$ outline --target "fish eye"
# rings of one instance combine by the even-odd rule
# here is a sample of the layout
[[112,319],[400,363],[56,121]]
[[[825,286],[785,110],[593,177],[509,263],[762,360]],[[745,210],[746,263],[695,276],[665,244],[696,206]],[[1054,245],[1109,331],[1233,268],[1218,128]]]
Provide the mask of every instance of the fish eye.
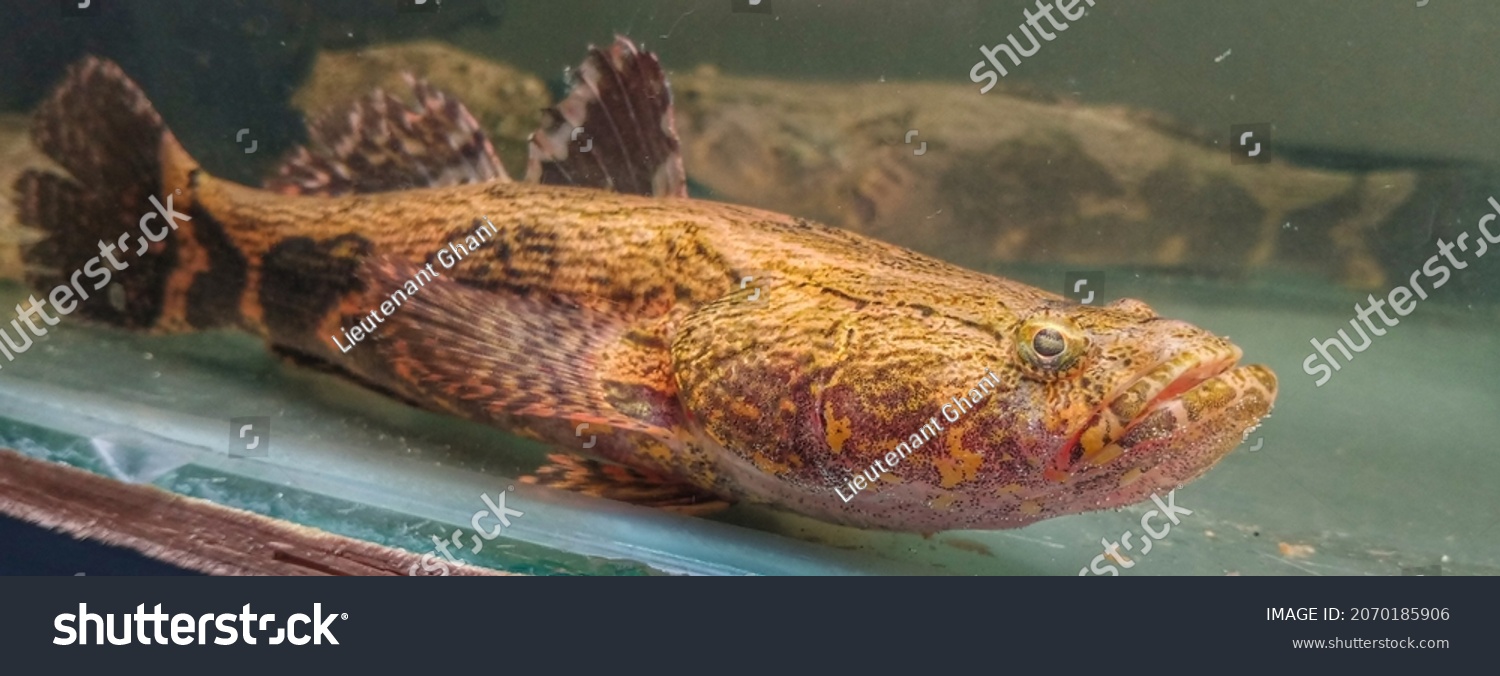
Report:
[[1033,351],[1042,357],[1047,358],[1055,357],[1063,352],[1065,347],[1065,341],[1061,333],[1053,328],[1044,328],[1036,333],[1032,340]]
[[1044,316],[1027,319],[1018,329],[1017,343],[1025,369],[1035,378],[1050,379],[1071,371],[1082,363],[1081,357],[1087,350],[1089,343],[1087,336],[1075,325],[1065,317]]

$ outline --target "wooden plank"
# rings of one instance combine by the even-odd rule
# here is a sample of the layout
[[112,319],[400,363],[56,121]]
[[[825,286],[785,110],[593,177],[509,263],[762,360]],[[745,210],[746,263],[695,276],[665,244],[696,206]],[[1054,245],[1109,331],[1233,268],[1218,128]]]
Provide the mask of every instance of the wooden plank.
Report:
[[[359,540],[172,493],[153,486],[125,483],[60,464],[34,459],[12,450],[0,448],[0,513],[87,540],[128,548],[169,564],[209,574],[224,575],[406,575],[420,559],[420,554]],[[455,575],[504,575],[509,574],[462,564],[447,564]]]

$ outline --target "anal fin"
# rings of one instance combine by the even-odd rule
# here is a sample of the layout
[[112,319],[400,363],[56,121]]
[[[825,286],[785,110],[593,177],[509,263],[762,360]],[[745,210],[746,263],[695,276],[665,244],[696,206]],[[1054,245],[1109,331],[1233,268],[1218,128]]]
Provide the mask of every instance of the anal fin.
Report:
[[699,516],[715,513],[728,508],[731,503],[710,493],[659,474],[582,457],[562,454],[549,454],[548,461],[533,474],[521,477],[520,482],[552,487],[637,505],[653,507],[684,514]]

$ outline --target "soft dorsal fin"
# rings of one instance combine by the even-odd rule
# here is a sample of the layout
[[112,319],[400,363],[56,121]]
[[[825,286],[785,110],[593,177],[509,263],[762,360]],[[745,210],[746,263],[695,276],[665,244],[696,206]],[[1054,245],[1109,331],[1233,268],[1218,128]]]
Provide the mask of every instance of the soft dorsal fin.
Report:
[[686,182],[674,120],[671,93],[663,70],[655,54],[639,50],[629,39],[619,35],[609,50],[591,47],[581,66],[572,73],[572,89],[562,102],[546,111],[548,122],[531,136],[527,180],[550,184],[603,188],[631,194],[686,197]]
[[344,110],[308,122],[309,145],[297,148],[264,187],[283,194],[328,196],[510,180],[491,143],[477,121],[461,102],[408,73],[405,77],[412,87],[418,104],[413,109],[379,89]]

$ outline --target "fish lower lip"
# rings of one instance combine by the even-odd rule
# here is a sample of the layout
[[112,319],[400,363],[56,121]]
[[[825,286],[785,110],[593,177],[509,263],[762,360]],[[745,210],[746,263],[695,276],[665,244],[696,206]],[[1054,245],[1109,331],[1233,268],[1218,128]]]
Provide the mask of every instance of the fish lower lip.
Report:
[[1278,388],[1275,374],[1263,365],[1254,364],[1227,368],[1172,397],[1155,399],[1119,432],[1095,442],[1094,453],[1086,453],[1081,437],[1056,455],[1053,465],[1045,469],[1045,477],[1055,482],[1065,482],[1080,477],[1117,477],[1122,488],[1131,481],[1124,477],[1152,475],[1155,486],[1175,486],[1192,480],[1232,451],[1273,408]]
[[1172,415],[1169,407],[1200,388],[1211,386],[1212,382],[1223,380],[1225,376],[1235,369],[1234,364],[1229,364],[1212,375],[1196,380],[1184,388],[1169,396],[1158,396],[1136,417],[1129,422],[1113,444],[1128,450],[1142,439],[1135,438],[1134,432],[1151,426],[1151,422],[1154,418],[1164,414],[1170,417]]
[[1203,367],[1184,373],[1155,395],[1146,406],[1137,413],[1126,426],[1126,432],[1163,406],[1212,380],[1219,378],[1235,368],[1237,359],[1230,359],[1212,364],[1207,364]]
[[[1131,444],[1121,442],[1128,439],[1128,435],[1155,414],[1189,392],[1233,370],[1241,353],[1236,349],[1218,359],[1167,362],[1147,372],[1127,385],[1114,397],[1102,405],[1054,459],[1054,476],[1066,476],[1082,466],[1100,466],[1122,455]],[[1165,377],[1172,377],[1164,383]]]
[[[1141,414],[1113,443],[1126,451],[1149,442],[1173,438],[1183,432],[1209,425],[1223,428],[1226,417],[1239,419],[1244,425],[1230,425],[1241,432],[1254,426],[1255,422],[1269,413],[1275,399],[1276,385],[1274,373],[1262,365],[1247,365],[1228,368],[1173,397],[1161,399]],[[1221,449],[1226,453],[1233,448],[1232,444]]]

